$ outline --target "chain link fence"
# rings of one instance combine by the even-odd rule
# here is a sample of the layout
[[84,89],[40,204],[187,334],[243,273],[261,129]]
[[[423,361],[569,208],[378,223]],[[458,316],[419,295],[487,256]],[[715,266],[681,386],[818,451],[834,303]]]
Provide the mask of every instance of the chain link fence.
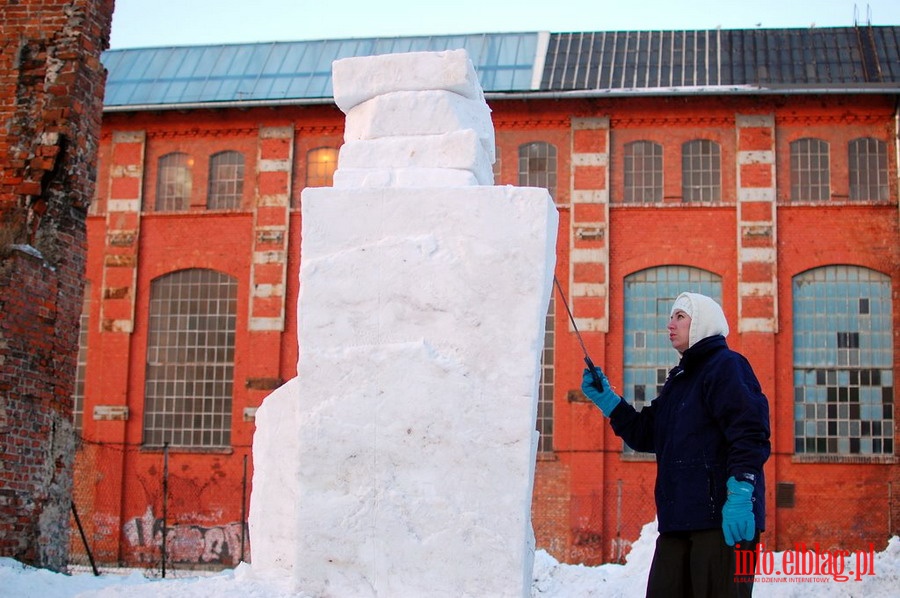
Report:
[[222,466],[226,459],[168,450],[150,452],[137,445],[82,442],[77,454],[73,483],[73,504],[70,529],[70,570],[97,572],[105,568],[139,568],[149,577],[177,577],[180,569],[195,575],[198,570],[221,570],[251,559],[247,521],[251,467],[249,446],[226,457],[230,467]]

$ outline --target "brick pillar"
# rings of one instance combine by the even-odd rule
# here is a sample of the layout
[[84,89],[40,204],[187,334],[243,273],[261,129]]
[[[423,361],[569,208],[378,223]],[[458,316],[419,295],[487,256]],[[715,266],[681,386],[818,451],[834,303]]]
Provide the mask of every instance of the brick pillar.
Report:
[[256,204],[254,215],[254,232],[251,274],[249,329],[253,331],[282,331],[284,327],[290,195],[292,170],[294,130],[291,126],[279,127],[265,127],[260,130],[258,149]]
[[[131,342],[134,327],[140,236],[143,202],[143,185],[146,144],[145,131],[113,131],[109,159],[108,179],[98,177],[102,184],[108,184],[107,204],[101,287],[100,326],[104,354],[117,356],[120,366],[106,369],[94,394],[103,398],[93,411],[83,414],[94,421],[85,423],[85,432],[92,430],[92,440],[117,444],[126,443],[126,427],[129,416],[127,391],[129,387]],[[93,544],[95,555],[108,559],[115,558],[122,527],[120,506],[122,501],[125,451],[112,451],[88,466],[95,468],[98,481],[93,487],[95,505],[99,514],[110,524],[102,542]],[[98,446],[89,455],[102,454]]]
[[[131,132],[113,132],[110,159],[111,163],[109,185],[109,194],[106,217],[106,236],[104,250],[101,310],[101,329],[108,333],[129,333],[133,332],[137,277],[139,237],[142,203],[142,186],[145,145],[145,133],[141,131]],[[128,337],[123,335],[123,342],[128,343]],[[123,349],[127,352],[127,344]]]
[[609,266],[608,230],[609,210],[609,118],[572,118],[571,182],[572,224],[570,231],[570,254],[569,287],[570,303],[579,331],[607,332],[609,328],[608,312]]
[[[294,142],[294,130],[292,126],[262,127],[259,132],[257,161],[257,183],[255,195],[254,228],[250,282],[249,319],[251,354],[262,354],[274,346],[280,346],[280,337],[285,325],[286,278],[289,241],[290,195],[292,185]],[[262,364],[250,362],[245,383],[251,408],[242,414],[237,414],[235,421],[255,419],[255,409],[251,406],[260,404],[265,396],[281,385],[279,361]]]
[[774,115],[736,115],[737,152],[737,173],[738,279],[738,332],[777,333],[777,315],[776,260],[777,256],[776,233],[776,171]]
[[[775,126],[774,115],[738,115],[736,116],[738,264],[738,331],[741,337],[741,351],[749,359],[760,378],[760,382],[770,401],[770,427],[777,430],[777,411],[773,407],[776,399],[774,374],[777,370],[775,362],[774,337],[778,330],[777,276],[776,175]],[[766,475],[771,482],[767,485],[767,502],[774,505],[777,460],[771,458],[766,466]],[[766,533],[778,538],[778,517],[769,516]],[[782,450],[775,435],[772,439],[772,449],[775,454]]]

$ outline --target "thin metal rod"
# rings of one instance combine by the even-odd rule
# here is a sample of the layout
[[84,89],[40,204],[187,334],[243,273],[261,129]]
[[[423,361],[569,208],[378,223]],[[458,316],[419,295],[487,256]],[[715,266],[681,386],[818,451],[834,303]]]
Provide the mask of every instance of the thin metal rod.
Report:
[[557,277],[554,274],[554,283],[571,322],[575,333],[584,354],[584,360],[592,377],[594,386],[603,393],[603,385],[602,380],[596,368],[590,358],[587,350],[577,326],[573,315],[569,307],[562,289]]

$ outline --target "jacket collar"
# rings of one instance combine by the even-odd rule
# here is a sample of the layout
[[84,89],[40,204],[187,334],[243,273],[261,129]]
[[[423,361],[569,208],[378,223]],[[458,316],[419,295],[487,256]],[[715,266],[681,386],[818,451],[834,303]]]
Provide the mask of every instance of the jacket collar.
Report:
[[711,353],[727,347],[725,337],[721,335],[714,335],[701,340],[685,351],[679,363],[679,367],[683,369],[690,369],[697,364],[702,362]]

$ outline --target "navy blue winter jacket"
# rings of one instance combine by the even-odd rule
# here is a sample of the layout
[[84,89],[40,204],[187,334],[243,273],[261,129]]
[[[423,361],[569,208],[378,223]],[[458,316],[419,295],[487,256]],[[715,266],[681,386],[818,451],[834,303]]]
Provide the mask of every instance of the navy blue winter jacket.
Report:
[[726,480],[731,477],[754,484],[753,506],[757,529],[761,531],[765,526],[765,486],[763,466],[770,454],[770,434],[768,402],[749,363],[742,355],[729,349],[723,336],[717,335],[701,340],[685,351],[679,364],[671,370],[659,396],[639,412],[623,399],[611,414],[610,420],[614,431],[634,450],[655,453],[658,467],[655,491],[659,532],[711,529],[721,527],[721,511],[726,499]]

